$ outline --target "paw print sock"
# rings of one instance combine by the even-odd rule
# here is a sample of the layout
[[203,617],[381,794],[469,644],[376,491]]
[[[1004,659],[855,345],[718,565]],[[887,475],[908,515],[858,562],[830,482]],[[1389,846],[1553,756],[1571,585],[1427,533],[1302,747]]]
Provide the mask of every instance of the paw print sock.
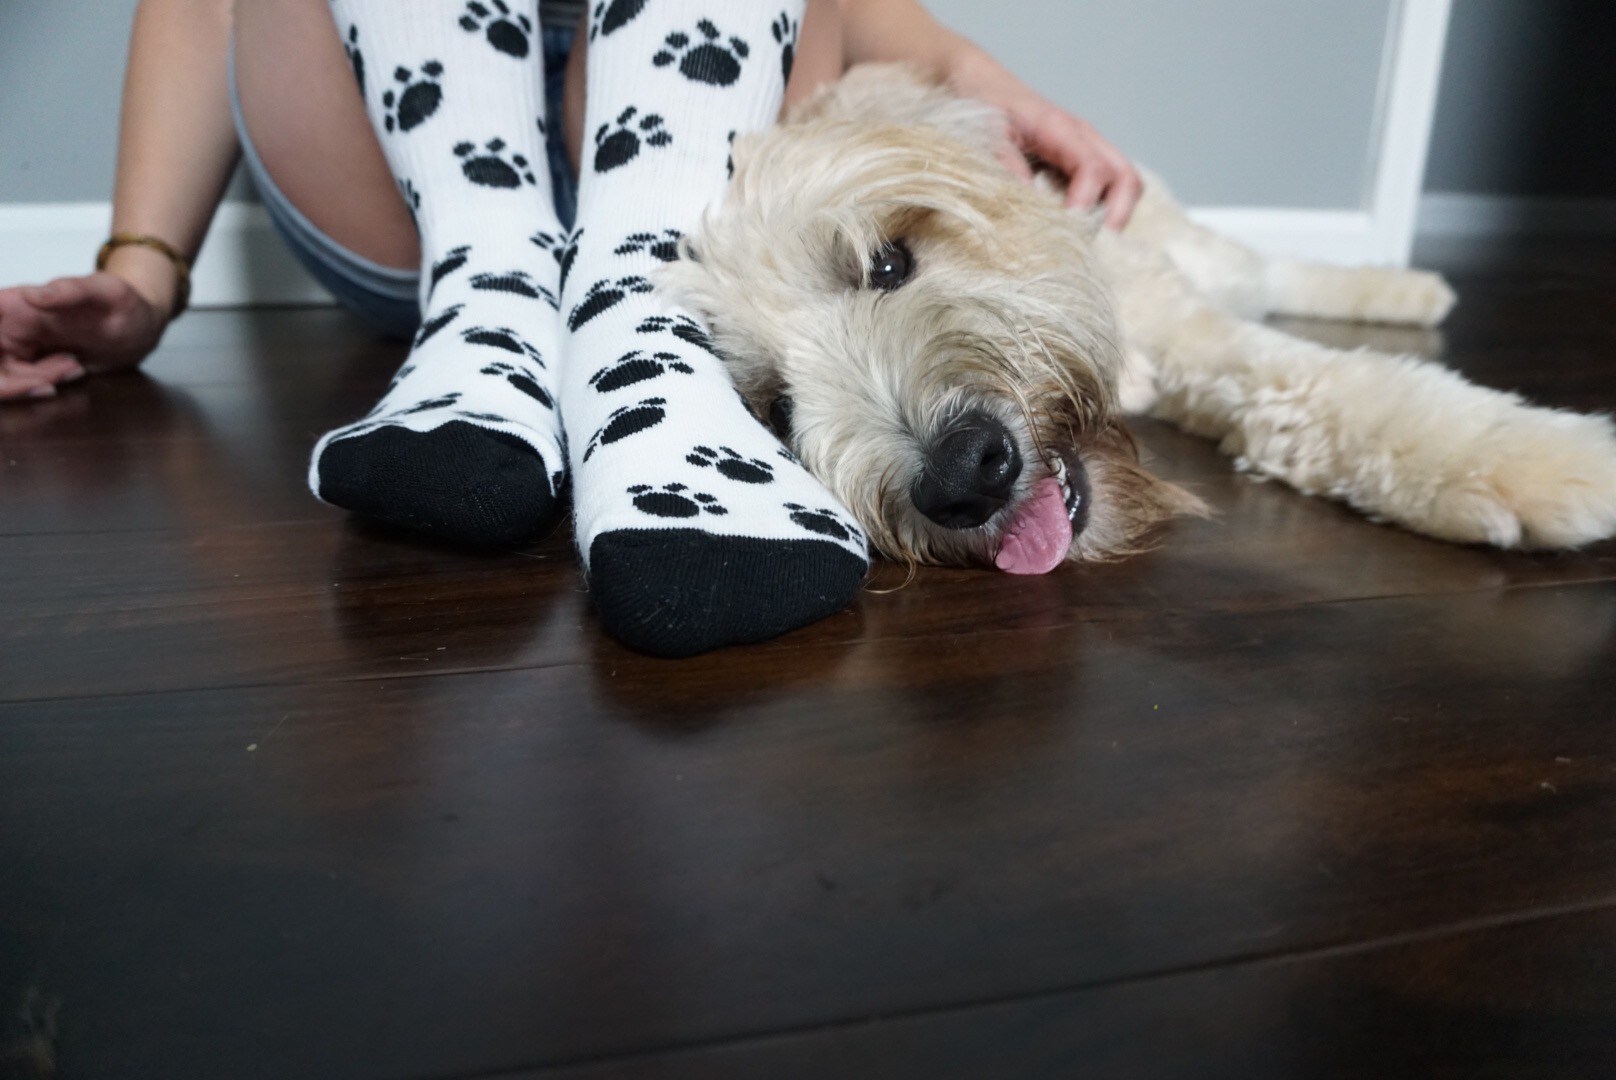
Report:
[[553,371],[558,355],[561,235],[545,166],[542,52],[537,39],[536,0],[406,3],[389,0],[335,0],[332,9],[359,71],[362,55],[365,104],[391,167],[415,213],[422,243],[421,326],[408,359],[377,406],[362,420],[327,433],[314,449],[309,482],[317,497],[351,511],[450,541],[480,546],[506,546],[533,538],[555,526],[566,474]]
[[607,631],[633,648],[676,657],[772,637],[834,613],[851,602],[869,569],[864,538],[830,496],[745,408],[699,323],[651,292],[657,266],[678,257],[678,238],[727,187],[731,139],[774,122],[783,90],[782,74],[803,2],[764,5],[751,0],[664,0],[656,4],[601,0],[591,10],[585,150],[578,219],[563,297],[567,337],[561,395],[569,432],[578,540],[598,614]]

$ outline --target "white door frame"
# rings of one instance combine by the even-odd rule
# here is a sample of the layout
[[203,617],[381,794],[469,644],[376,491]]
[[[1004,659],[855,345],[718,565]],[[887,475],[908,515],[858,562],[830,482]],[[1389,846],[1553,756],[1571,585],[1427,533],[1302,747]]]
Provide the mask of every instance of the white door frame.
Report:
[[1397,0],[1389,20],[1373,136],[1374,150],[1368,167],[1366,205],[1358,210],[1288,210],[1261,208],[1193,208],[1195,219],[1271,254],[1350,264],[1407,265],[1413,246],[1451,9],[1451,0]]

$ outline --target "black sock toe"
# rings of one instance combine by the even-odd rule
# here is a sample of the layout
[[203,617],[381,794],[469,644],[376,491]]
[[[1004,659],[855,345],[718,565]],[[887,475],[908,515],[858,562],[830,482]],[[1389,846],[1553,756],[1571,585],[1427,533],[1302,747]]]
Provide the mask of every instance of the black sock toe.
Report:
[[319,498],[367,517],[450,542],[481,547],[505,547],[529,541],[551,530],[559,516],[560,502],[542,456],[519,437],[454,420],[422,433],[397,425],[384,425],[365,434],[328,443],[318,462]]
[[834,614],[853,601],[868,571],[867,561],[828,539],[773,539],[718,535],[695,530],[630,530],[603,533],[590,546],[590,587],[601,622],[610,634],[629,647],[656,656],[685,657],[725,646],[766,640]]

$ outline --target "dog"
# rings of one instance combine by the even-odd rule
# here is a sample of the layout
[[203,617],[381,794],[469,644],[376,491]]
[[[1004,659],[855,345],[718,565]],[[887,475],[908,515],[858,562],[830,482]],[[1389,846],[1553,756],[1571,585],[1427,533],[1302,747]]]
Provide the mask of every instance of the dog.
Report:
[[1440,276],[1416,271],[1338,268],[1269,259],[1192,223],[1153,175],[1125,232],[1101,229],[1096,215],[1067,211],[1052,179],[1026,185],[1001,164],[1006,135],[1001,116],[897,66],[859,67],[796,108],[778,127],[735,142],[730,193],[683,242],[658,285],[703,316],[741,395],[799,459],[847,506],[883,556],[908,564],[985,565],[1015,574],[1044,574],[1068,560],[1109,560],[1143,550],[1168,518],[1209,512],[1199,498],[1143,469],[1122,417],[1143,411],[1218,442],[1239,468],[1345,502],[1368,516],[1444,540],[1512,548],[1573,548],[1616,533],[1616,432],[1609,418],[1540,408],[1413,357],[1335,350],[1287,335],[1259,321],[1274,314],[1437,326],[1456,300]]

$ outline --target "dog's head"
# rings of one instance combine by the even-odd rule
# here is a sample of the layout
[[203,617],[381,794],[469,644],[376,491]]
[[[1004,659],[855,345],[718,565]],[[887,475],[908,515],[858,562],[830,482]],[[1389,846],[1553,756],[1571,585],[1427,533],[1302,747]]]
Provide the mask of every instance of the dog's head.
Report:
[[1112,304],[1093,251],[1094,221],[1066,211],[1050,189],[1021,183],[994,156],[1003,125],[994,114],[890,68],[855,72],[811,101],[778,128],[736,143],[734,181],[726,204],[710,214],[663,279],[675,296],[706,316],[742,396],[858,519],[877,548],[890,558],[913,563],[986,564],[1017,573],[1046,573],[1064,559],[1100,559],[1136,551],[1145,532],[1194,500],[1144,471],[1116,412],[1117,378],[1123,361]]

